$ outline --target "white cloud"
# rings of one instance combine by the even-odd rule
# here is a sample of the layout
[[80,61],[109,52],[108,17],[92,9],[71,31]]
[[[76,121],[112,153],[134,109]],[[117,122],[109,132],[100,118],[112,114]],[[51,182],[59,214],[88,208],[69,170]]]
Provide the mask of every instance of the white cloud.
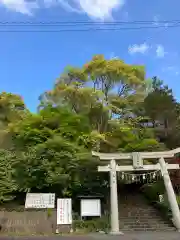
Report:
[[70,0],[59,0],[59,3],[68,10],[73,11],[84,13],[88,15],[90,17],[96,19],[105,20],[110,19],[108,20],[113,19],[112,14],[113,10],[116,10],[120,8],[124,5],[125,1],[126,0]]
[[2,5],[6,7],[7,9],[22,13],[22,14],[26,14],[30,15],[32,14],[32,10],[36,8],[38,8],[38,3],[35,1],[18,0],[0,0],[0,5]]
[[162,72],[164,72],[172,74],[178,76],[180,73],[179,67],[177,66],[168,66],[163,68],[162,67]]
[[161,45],[157,45],[156,52],[156,56],[159,58],[163,58],[164,57],[166,53],[164,47]]
[[129,14],[126,10],[125,13],[124,11],[122,17],[124,21],[128,21],[129,19]]
[[154,23],[152,23],[156,26],[160,25],[159,24],[159,15],[158,17],[157,15],[153,17],[153,18]]
[[113,19],[112,12],[120,8],[124,5],[125,1],[126,0],[0,0],[0,4],[1,4],[8,8],[8,9],[23,13],[24,14],[31,14],[34,8],[39,8],[42,6],[47,7],[56,6],[54,5],[59,6],[58,5],[64,8],[65,10],[78,13],[83,13],[94,19],[105,20],[109,20]]
[[111,51],[110,58],[111,59],[119,59],[119,57],[114,54],[116,53],[112,52]]
[[138,44],[140,45],[136,44],[129,46],[128,51],[130,54],[134,54],[139,53],[144,54],[148,51],[150,47],[147,43],[142,43],[144,44]]
[[[61,4],[59,5],[61,6],[67,11],[79,13],[82,13],[81,9],[79,9],[79,6],[78,1],[75,5],[75,0],[71,0],[71,5],[70,2],[67,0],[57,0],[57,4]],[[50,1],[52,0],[47,0]]]
[[160,20],[160,16],[159,15],[155,15],[153,18],[153,22],[154,20],[153,25],[157,26],[161,25],[159,26],[164,26],[166,29],[169,25],[169,23],[168,22],[162,23],[162,20]]

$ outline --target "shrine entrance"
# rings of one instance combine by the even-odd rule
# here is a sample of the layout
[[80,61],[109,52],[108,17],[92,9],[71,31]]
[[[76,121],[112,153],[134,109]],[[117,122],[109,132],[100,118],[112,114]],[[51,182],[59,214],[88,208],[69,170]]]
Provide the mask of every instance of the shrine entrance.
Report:
[[122,234],[119,227],[119,217],[118,204],[117,181],[117,172],[120,173],[121,180],[128,177],[126,176],[131,176],[131,181],[137,181],[136,174],[140,172],[142,173],[137,175],[137,176],[144,180],[146,173],[153,178],[156,178],[159,173],[162,176],[166,190],[167,195],[169,204],[172,212],[173,218],[173,223],[177,230],[180,231],[180,212],[176,197],[171,181],[168,170],[172,170],[179,169],[179,164],[171,164],[170,162],[176,153],[180,153],[180,148],[174,150],[162,152],[146,152],[120,153],[106,153],[92,152],[92,155],[98,157],[102,161],[102,165],[97,168],[99,172],[110,172],[110,194],[111,216],[111,234]]

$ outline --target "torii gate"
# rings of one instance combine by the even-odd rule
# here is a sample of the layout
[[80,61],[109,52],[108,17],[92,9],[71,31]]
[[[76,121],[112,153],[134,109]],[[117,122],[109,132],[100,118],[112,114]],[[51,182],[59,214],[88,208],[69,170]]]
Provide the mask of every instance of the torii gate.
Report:
[[[180,153],[180,148],[169,151],[159,152],[145,152],[123,153],[106,153],[92,152],[92,155],[100,158],[100,160],[104,160],[108,162],[108,164],[104,166],[99,166],[98,169],[99,172],[110,172],[110,193],[111,215],[111,234],[121,234],[119,227],[119,216],[118,205],[117,182],[117,171],[121,172],[130,171],[145,171],[160,170],[163,177],[164,182],[169,202],[172,212],[173,218],[173,222],[178,231],[180,231],[180,212],[179,208],[174,191],[170,178],[168,170],[180,169],[179,164],[169,164],[164,161],[168,158],[173,158],[176,153]],[[132,165],[123,166],[117,165],[116,160],[132,160]],[[144,165],[143,162],[144,159],[158,159],[159,161],[158,163],[150,165]]]

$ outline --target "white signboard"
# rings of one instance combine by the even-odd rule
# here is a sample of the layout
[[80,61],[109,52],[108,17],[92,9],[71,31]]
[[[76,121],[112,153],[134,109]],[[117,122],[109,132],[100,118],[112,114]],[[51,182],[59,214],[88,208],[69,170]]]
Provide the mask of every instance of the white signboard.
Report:
[[55,194],[49,193],[27,193],[26,196],[25,208],[54,208],[55,206]]
[[101,203],[100,199],[81,199],[81,217],[101,216]]
[[59,225],[63,225],[67,224],[68,225],[72,224],[72,200],[69,198],[65,199],[57,199],[57,224]]

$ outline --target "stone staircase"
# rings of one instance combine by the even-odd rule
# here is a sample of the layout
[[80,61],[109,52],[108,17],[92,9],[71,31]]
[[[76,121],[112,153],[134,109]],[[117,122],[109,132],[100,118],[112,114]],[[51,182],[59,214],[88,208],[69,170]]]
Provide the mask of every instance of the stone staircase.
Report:
[[152,206],[148,204],[146,200],[141,194],[136,187],[132,186],[125,185],[125,189],[121,189],[119,195],[119,214],[120,230],[124,232],[125,231],[176,231],[171,222],[163,219],[159,211]]

